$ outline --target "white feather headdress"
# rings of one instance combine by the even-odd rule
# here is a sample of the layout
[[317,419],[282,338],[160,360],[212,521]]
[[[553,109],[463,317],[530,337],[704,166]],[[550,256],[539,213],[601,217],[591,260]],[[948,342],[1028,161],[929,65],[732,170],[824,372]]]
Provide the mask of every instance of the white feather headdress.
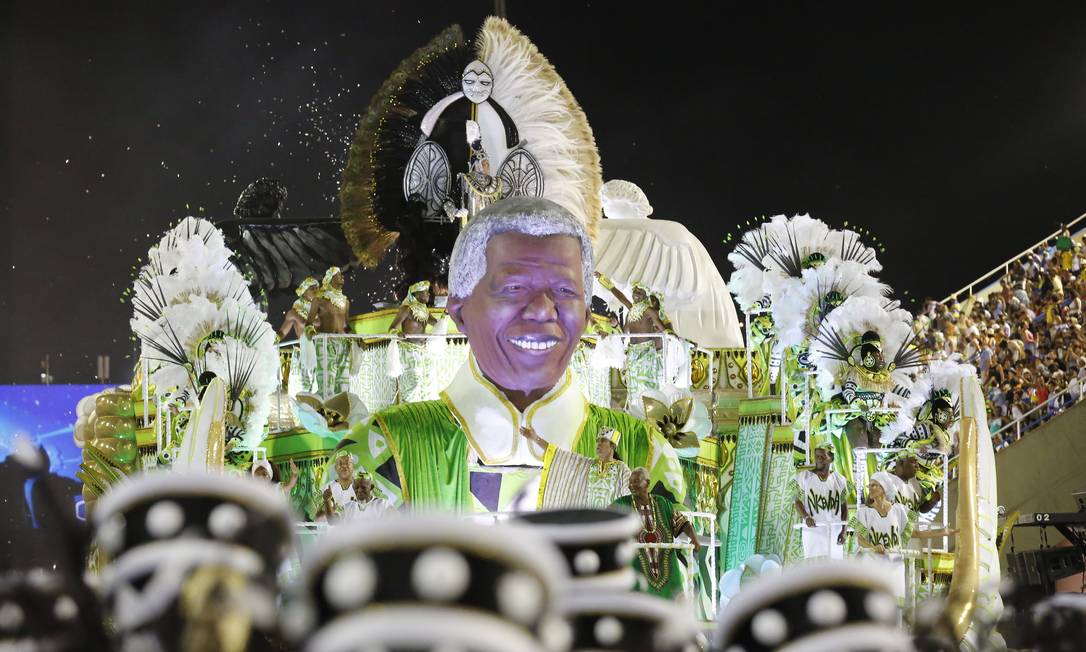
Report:
[[763,222],[754,228],[743,233],[732,252],[727,255],[735,270],[728,280],[727,285],[744,312],[750,312],[766,295],[765,277],[766,273],[765,259],[768,255],[773,242],[768,223]]
[[861,296],[881,299],[889,295],[890,288],[870,275],[861,263],[833,258],[820,267],[805,269],[799,279],[775,277],[778,281],[771,288],[773,318],[778,330],[778,338],[783,346],[800,345],[815,334],[822,320],[833,306],[822,304],[832,292],[839,295],[838,303],[854,296]]
[[270,396],[277,383],[278,356],[272,328],[251,297],[245,280],[230,260],[232,253],[224,244],[221,232],[208,221],[190,217],[175,226],[149,251],[147,264],[140,270],[134,287],[132,329],[141,341],[141,357],[150,362],[150,375],[146,382],[154,386],[156,396],[167,398],[186,392],[195,392],[198,378],[205,372],[212,372],[226,383],[229,403],[243,419],[244,443],[249,448],[260,442],[270,408]]
[[[948,360],[932,360],[914,383],[910,397],[904,402],[898,419],[883,431],[883,438],[888,441],[899,435],[912,429],[916,421],[927,418],[931,410],[931,405],[937,394],[945,394],[953,407],[956,416],[961,414],[961,390],[963,382],[970,378],[975,378],[977,374],[975,367],[961,361],[960,354],[955,353]],[[954,419],[949,432],[953,440],[957,430],[958,420]]]
[[858,295],[848,299],[825,318],[811,344],[810,358],[817,370],[817,382],[824,399],[828,399],[852,372],[858,362],[859,341],[864,333],[872,331],[880,335],[885,364],[890,368],[889,378],[892,384],[906,390],[912,389],[912,376],[923,362],[914,344],[915,337],[911,329],[911,319],[906,320],[907,312],[900,309],[888,310],[883,300]]

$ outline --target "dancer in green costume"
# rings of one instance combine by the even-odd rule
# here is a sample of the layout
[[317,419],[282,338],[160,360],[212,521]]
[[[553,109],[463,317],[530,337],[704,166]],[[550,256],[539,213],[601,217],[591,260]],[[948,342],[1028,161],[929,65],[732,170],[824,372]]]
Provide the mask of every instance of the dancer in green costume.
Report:
[[[634,511],[641,518],[642,528],[637,537],[640,543],[654,543],[671,544],[679,533],[686,533],[693,546],[693,557],[695,561],[701,546],[692,526],[680,511],[680,506],[662,496],[649,493],[649,474],[645,468],[637,468],[631,473],[629,483],[630,495],[620,497],[614,502],[614,506]],[[683,589],[682,575],[676,549],[653,549],[639,548],[633,563],[634,568],[645,580],[644,588],[646,592],[669,599],[681,594]]]
[[367,423],[357,426],[339,445],[350,448],[386,494],[395,501],[460,511],[490,511],[534,508],[540,491],[545,450],[520,435],[521,428],[531,428],[553,446],[588,457],[595,455],[596,435],[605,426],[624,433],[616,451],[630,466],[647,466],[676,499],[683,500],[685,489],[677,456],[661,435],[628,414],[588,404],[568,368],[590,316],[585,289],[591,287],[593,264],[591,244],[583,225],[565,209],[547,199],[511,198],[495,203],[474,217],[457,238],[450,261],[448,313],[470,344],[472,354],[439,400],[402,404],[379,412]]

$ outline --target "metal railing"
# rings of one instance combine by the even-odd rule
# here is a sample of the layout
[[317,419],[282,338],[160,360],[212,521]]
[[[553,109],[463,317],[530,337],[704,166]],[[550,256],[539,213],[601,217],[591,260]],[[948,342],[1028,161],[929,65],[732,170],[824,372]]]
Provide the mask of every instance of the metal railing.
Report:
[[[1013,427],[1015,434],[1013,441],[1017,441],[1021,439],[1024,433],[1030,431],[1033,427],[1027,427],[1023,431],[1023,424],[1029,424],[1035,421],[1038,426],[1047,420],[1043,415],[1036,417],[1030,417],[1034,414],[1052,407],[1057,404],[1057,399],[1060,399],[1061,408],[1050,416],[1056,416],[1081,400],[1081,395],[1076,399],[1070,395],[1069,390],[1066,388],[1051,395],[1043,402],[1032,408],[1017,419],[1003,426],[990,436],[993,440],[998,437],[1000,442],[1004,442],[1004,434]],[[996,445],[998,450],[1013,442],[1006,442],[1002,445]],[[1065,396],[1069,398],[1066,403],[1061,399]]]
[[[321,333],[314,336],[311,340],[315,346],[323,347],[326,358],[329,342],[337,340],[353,340],[373,342],[404,341],[426,342],[432,340],[465,341],[467,336],[461,333],[437,334],[358,334],[354,333],[334,334]],[[691,364],[684,379],[684,388],[693,391],[692,366],[694,354],[706,356],[708,366],[706,387],[712,393],[719,379],[717,374],[713,351],[699,346],[693,342],[669,333],[615,333],[623,338],[626,349],[636,340],[659,339],[665,342],[667,338],[674,338],[688,344]],[[585,334],[580,337],[581,342],[590,342],[595,346],[603,338],[595,334]],[[328,365],[322,365],[322,376],[320,387],[327,388],[330,382]],[[299,345],[299,340],[289,340],[277,343],[279,349],[291,348]],[[660,386],[669,385],[668,378],[663,377],[659,378]],[[322,395],[320,399],[325,400],[330,397]],[[661,372],[665,377],[667,369]]]
[[[997,274],[1001,277],[1008,273],[1010,265],[1033,252],[1061,233],[1064,229],[1059,229],[1015,256],[1007,260],[960,289],[944,298],[940,303],[946,303],[953,299],[959,299],[964,293],[972,297],[975,288],[979,285],[982,289],[993,283]],[[1070,230],[1073,226],[1086,219],[1086,214],[1083,214],[1066,224],[1064,228]]]

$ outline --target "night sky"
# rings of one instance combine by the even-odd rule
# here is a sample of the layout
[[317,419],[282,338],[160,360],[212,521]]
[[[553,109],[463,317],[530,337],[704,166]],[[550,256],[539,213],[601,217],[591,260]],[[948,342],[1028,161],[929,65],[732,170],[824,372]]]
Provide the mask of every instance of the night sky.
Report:
[[[725,236],[750,217],[806,211],[835,225],[862,225],[885,243],[883,278],[906,300],[946,295],[1086,210],[1086,7],[1079,3],[1018,3],[1017,9],[949,8],[943,3],[887,9],[880,3],[743,4],[727,3],[508,2],[508,16],[550,58],[588,114],[601,152],[605,179],[626,178],[644,187],[660,219],[681,220],[706,243],[727,278]],[[230,8],[200,3],[49,3],[18,0],[0,7],[0,225],[0,306],[7,322],[0,353],[0,383],[36,383],[47,352],[56,382],[93,382],[96,355],[111,354],[114,382],[127,381],[133,347],[128,326],[130,307],[120,300],[139,258],[170,223],[189,213],[227,219],[241,189],[259,176],[279,177],[289,188],[286,216],[335,216],[338,175],[358,119],[376,88],[400,60],[452,22],[472,35],[492,6],[491,1],[255,3]],[[347,283],[356,305],[378,285],[379,273],[356,273]],[[272,319],[277,325],[283,306],[274,303]]]

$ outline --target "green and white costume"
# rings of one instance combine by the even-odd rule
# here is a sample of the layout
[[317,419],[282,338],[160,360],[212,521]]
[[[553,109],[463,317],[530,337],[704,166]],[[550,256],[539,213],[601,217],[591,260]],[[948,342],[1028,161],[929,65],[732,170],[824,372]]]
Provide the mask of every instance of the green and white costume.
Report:
[[543,479],[539,496],[539,509],[550,509],[582,507],[603,509],[609,506],[618,498],[629,493],[628,483],[631,472],[628,466],[618,459],[602,465],[597,458],[585,456],[550,445],[544,457]]
[[626,363],[624,373],[627,392],[627,406],[640,405],[641,397],[646,390],[660,388],[660,380],[664,371],[664,357],[655,340],[629,345],[626,350]]
[[385,409],[354,429],[339,445],[360,458],[360,465],[372,474],[376,484],[394,505],[400,502],[464,512],[534,509],[548,490],[549,480],[543,466],[547,451],[528,442],[520,433],[521,427],[530,427],[556,448],[586,457],[594,456],[597,433],[606,426],[624,433],[616,453],[631,465],[649,467],[653,481],[659,481],[681,501],[686,491],[677,456],[660,434],[633,416],[587,403],[569,369],[557,385],[521,413],[480,371],[472,355],[437,400],[402,404]]

